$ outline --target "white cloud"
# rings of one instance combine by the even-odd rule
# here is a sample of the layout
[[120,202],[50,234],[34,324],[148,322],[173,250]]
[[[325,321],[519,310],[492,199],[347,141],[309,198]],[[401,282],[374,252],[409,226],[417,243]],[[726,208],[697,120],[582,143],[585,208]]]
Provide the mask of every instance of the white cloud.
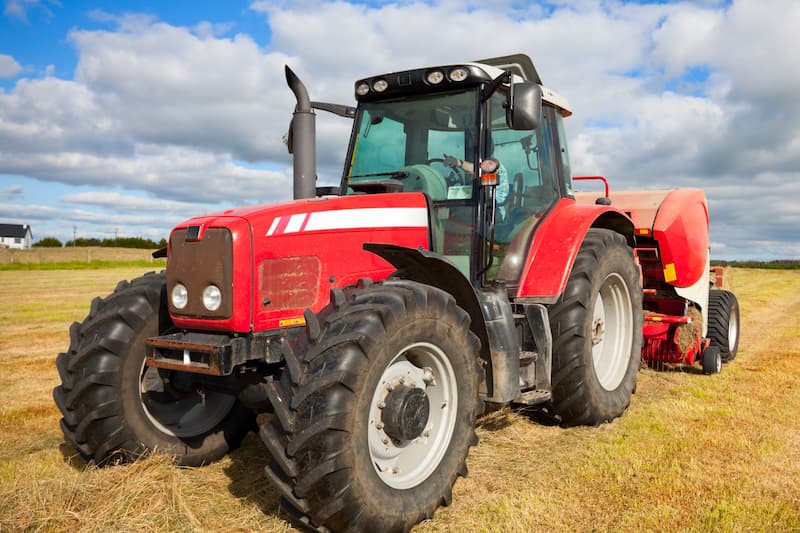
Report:
[[4,15],[18,19],[24,22],[28,21],[28,11],[36,9],[41,10],[47,18],[51,18],[53,14],[48,5],[60,5],[58,0],[5,0]]
[[117,192],[92,191],[65,195],[60,199],[63,203],[82,205],[109,210],[157,213],[162,214],[179,214],[187,218],[193,216],[198,212],[211,212],[215,208],[211,206],[204,206],[191,202],[180,202],[150,198],[146,198],[121,194]]
[[22,186],[17,184],[13,184],[2,190],[0,190],[0,200],[18,200],[24,198],[24,190]]
[[16,76],[22,69],[22,68],[12,56],[3,54],[0,54],[0,78],[12,78]]
[[136,144],[132,154],[123,156],[105,156],[82,152],[66,152],[27,154],[25,158],[17,158],[0,152],[0,166],[8,174],[33,176],[45,180],[81,185],[91,185],[103,187],[119,186],[134,189],[148,191],[162,198],[171,198],[200,202],[232,202],[273,201],[290,197],[288,172],[282,172],[247,168],[236,164],[229,155],[206,152],[171,146]]
[[280,77],[287,56],[281,53],[263,52],[249,36],[237,35],[231,38],[216,38],[207,34],[198,35],[186,28],[179,28],[162,23],[148,24],[139,21],[124,24],[121,31],[73,31],[70,37],[81,54],[75,79],[93,92],[98,104],[109,118],[124,124],[127,133],[140,141],[186,145],[206,150],[231,152],[235,158],[253,161],[276,157],[285,153],[280,134],[288,122],[287,109],[291,110],[291,98]]

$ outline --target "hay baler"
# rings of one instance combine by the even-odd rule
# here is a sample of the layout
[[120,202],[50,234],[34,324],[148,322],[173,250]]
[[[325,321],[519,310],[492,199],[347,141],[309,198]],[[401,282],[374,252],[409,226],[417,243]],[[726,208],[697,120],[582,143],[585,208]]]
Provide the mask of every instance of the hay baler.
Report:
[[705,374],[720,373],[723,364],[733,359],[738,349],[739,327],[739,312],[737,299],[733,293],[723,289],[723,269],[710,267],[709,217],[706,196],[702,190],[693,188],[610,192],[608,182],[602,176],[584,176],[572,180],[599,180],[605,184],[604,195],[597,199],[595,194],[583,192],[575,195],[581,203],[601,202],[616,206],[630,216],[635,226],[636,244],[634,251],[642,272],[644,321],[642,358],[650,367],[663,368],[669,365],[693,365],[699,362]]

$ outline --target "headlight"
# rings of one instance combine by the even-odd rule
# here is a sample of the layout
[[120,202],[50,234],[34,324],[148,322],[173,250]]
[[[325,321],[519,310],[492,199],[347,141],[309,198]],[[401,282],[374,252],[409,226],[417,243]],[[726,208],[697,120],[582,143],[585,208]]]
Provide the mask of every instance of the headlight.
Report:
[[372,86],[373,90],[380,93],[381,92],[385,91],[388,87],[388,83],[387,81],[382,79],[379,79],[374,82]]
[[441,83],[444,79],[444,75],[440,70],[435,70],[428,73],[426,77],[428,83],[433,84],[437,84]]
[[455,69],[453,69],[449,74],[449,79],[455,82],[460,82],[465,80],[468,76],[468,72],[466,68],[460,67]]
[[177,283],[173,288],[171,292],[171,301],[173,306],[177,309],[181,309],[185,308],[188,302],[188,292],[186,288],[183,284]]
[[209,285],[204,289],[202,297],[203,304],[207,310],[212,311],[216,311],[220,306],[222,302],[222,297],[220,289],[214,285]]
[[369,91],[369,85],[365,82],[361,82],[356,88],[356,94],[360,96],[362,96],[366,95]]

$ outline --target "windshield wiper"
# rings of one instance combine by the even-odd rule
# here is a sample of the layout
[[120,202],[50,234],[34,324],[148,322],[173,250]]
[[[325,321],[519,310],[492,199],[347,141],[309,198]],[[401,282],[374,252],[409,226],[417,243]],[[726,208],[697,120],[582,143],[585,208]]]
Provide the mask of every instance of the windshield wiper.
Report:
[[350,175],[349,178],[371,177],[384,176],[388,176],[391,178],[404,178],[409,176],[408,171],[387,171],[383,172],[369,173],[357,175]]

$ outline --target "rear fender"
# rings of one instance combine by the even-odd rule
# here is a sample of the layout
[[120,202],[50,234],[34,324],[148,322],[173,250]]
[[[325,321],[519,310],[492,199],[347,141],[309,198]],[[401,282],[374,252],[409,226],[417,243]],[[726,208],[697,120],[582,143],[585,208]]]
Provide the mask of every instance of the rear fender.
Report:
[[458,305],[470,315],[471,321],[470,328],[481,341],[481,355],[487,379],[480,389],[486,400],[498,403],[507,403],[519,394],[519,344],[514,326],[512,309],[505,291],[499,290],[476,291],[454,263],[444,256],[431,251],[408,248],[396,245],[368,243],[363,246],[364,250],[374,253],[393,265],[397,270],[392,277],[410,280],[439,288],[452,295]]
[[529,303],[554,303],[564,290],[571,271],[581,245],[590,227],[610,229],[624,235],[630,246],[634,246],[634,225],[630,218],[620,210],[608,206],[579,204],[572,199],[564,198],[558,202],[536,231],[533,237],[517,292],[516,297],[523,298]]

